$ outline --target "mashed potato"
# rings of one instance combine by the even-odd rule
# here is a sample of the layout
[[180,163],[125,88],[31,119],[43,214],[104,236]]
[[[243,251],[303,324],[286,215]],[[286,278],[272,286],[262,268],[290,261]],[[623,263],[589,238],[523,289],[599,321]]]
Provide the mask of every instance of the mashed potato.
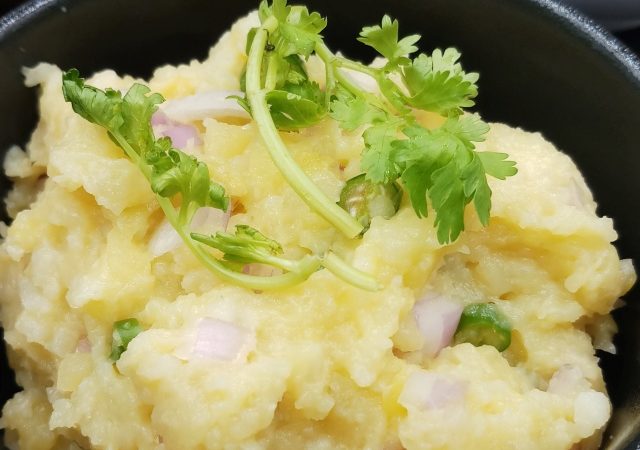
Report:
[[[636,279],[630,260],[620,260],[611,242],[617,238],[610,219],[597,217],[592,196],[573,162],[538,135],[496,123],[480,148],[506,152],[516,161],[520,172],[506,181],[494,181],[491,225],[483,229],[470,207],[466,216],[467,230],[454,245],[438,245],[431,219],[417,219],[406,197],[398,214],[388,220],[376,217],[362,240],[347,240],[299,199],[273,165],[254,124],[208,119],[198,124],[202,142],[190,150],[208,165],[211,175],[244,205],[230,222],[250,224],[281,243],[290,256],[300,247],[319,252],[333,246],[353,265],[376,276],[385,289],[372,293],[349,286],[324,269],[296,287],[277,291],[256,292],[227,284],[205,269],[183,245],[155,257],[150,244],[164,220],[146,180],[101,129],[76,116],[61,95],[61,71],[43,63],[25,72],[28,86],[39,85],[41,119],[26,150],[11,148],[4,169],[16,182],[6,202],[13,219],[0,248],[0,316],[12,365],[22,390],[4,406],[1,422],[10,448],[31,449],[97,448],[102,449],[547,449],[594,448],[611,411],[593,344],[612,351],[610,337],[615,327],[608,313]],[[418,300],[432,292],[463,304],[494,301],[511,321],[514,330],[511,347],[501,354],[491,346],[454,345],[433,357],[425,356],[412,308]],[[337,200],[345,180],[360,173],[361,134],[343,132],[334,121],[328,119],[315,127],[282,135],[297,162],[330,198]],[[212,49],[206,61],[158,69],[147,85],[170,100],[203,91],[238,89],[238,78],[245,62],[244,45],[252,18],[238,22]],[[241,355],[230,359],[195,357],[186,350],[203,319],[231,326],[248,339]],[[136,316],[144,328],[115,365],[109,358],[113,321]],[[105,70],[89,80],[95,86],[127,89],[134,80]]]

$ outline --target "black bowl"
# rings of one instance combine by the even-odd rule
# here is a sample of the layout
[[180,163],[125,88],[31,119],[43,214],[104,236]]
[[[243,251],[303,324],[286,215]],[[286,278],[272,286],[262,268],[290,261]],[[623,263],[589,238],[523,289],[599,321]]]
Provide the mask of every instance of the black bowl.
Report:
[[[480,96],[477,108],[488,120],[505,122],[531,130],[539,130],[575,159],[593,190],[602,215],[612,216],[621,235],[617,245],[622,257],[640,258],[640,195],[640,62],[611,36],[574,11],[547,0],[379,0],[310,0],[306,2],[331,19],[326,35],[330,44],[353,56],[369,59],[372,55],[354,39],[362,25],[376,23],[385,12],[399,18],[404,33],[416,32],[423,35],[422,45],[428,48],[453,45],[461,49],[466,67],[481,73]],[[208,48],[235,19],[258,5],[252,0],[223,2],[204,0],[33,0],[0,20],[0,149],[4,150],[14,143],[25,144],[37,120],[35,91],[24,88],[19,68],[43,61],[59,64],[63,68],[77,67],[84,74],[108,67],[137,76],[149,76],[155,66],[205,57]],[[640,431],[640,288],[627,295],[628,305],[615,314],[621,329],[617,338],[618,356],[601,355],[605,376],[615,410],[603,444],[603,449],[635,449]],[[5,364],[0,368],[2,405],[15,389],[10,371]],[[0,180],[3,197],[10,186],[4,177]]]

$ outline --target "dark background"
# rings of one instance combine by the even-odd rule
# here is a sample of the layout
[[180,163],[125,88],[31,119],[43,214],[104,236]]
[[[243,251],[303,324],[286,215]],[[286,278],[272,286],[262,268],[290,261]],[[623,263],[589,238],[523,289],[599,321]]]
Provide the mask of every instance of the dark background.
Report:
[[[615,34],[618,38],[631,48],[636,51],[636,53],[640,54],[640,28],[635,29],[616,33]],[[6,13],[13,8],[25,2],[24,0],[0,0],[0,17]]]

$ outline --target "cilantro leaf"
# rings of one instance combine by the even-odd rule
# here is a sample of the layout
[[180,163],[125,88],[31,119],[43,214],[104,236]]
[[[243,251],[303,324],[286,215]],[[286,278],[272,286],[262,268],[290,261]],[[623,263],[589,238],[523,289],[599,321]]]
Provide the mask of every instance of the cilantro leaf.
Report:
[[442,125],[442,129],[460,140],[465,147],[471,150],[475,148],[474,142],[482,142],[486,139],[486,135],[490,129],[488,124],[475,115],[465,115],[458,117],[451,117]]
[[475,209],[480,220],[484,226],[488,226],[491,207],[491,190],[487,182],[486,174],[502,180],[517,173],[515,166],[515,162],[506,160],[508,155],[504,153],[488,152],[478,152],[474,154],[473,159],[464,170],[462,177],[464,183],[465,195],[469,198],[473,198]]
[[467,199],[473,198],[474,206],[479,219],[484,226],[488,225],[491,206],[491,191],[488,185],[486,177],[486,173],[480,158],[481,153],[474,153],[473,158],[463,170],[460,178],[463,180],[464,192]]
[[281,38],[280,45],[276,44],[279,51],[282,56],[297,54],[307,57],[314,51],[316,42],[320,32],[326,27],[326,20],[321,17],[318,13],[314,12],[310,14],[306,7],[293,6],[285,22],[281,24],[279,29]]
[[453,157],[449,162],[433,172],[432,177],[433,185],[429,191],[429,195],[431,199],[436,216],[434,224],[437,229],[437,237],[439,242],[444,243],[455,241],[464,228],[464,208],[468,202],[468,198],[465,194],[459,166]]
[[458,62],[460,54],[455,48],[448,48],[443,52],[439,49],[434,50],[431,56],[421,54],[403,69],[403,80],[410,94],[407,100],[408,104],[414,107],[447,115],[454,114],[460,114],[463,108],[469,107],[475,104],[473,100],[477,95],[477,88],[476,83],[479,77],[477,73],[465,73]]
[[110,89],[103,91],[91,86],[86,86],[77,69],[72,69],[63,74],[62,82],[63,86],[63,93],[65,101],[71,103],[73,110],[86,120],[103,127],[112,132],[117,131],[123,125],[124,121],[121,111],[122,100],[120,92]]
[[231,95],[225,98],[230,99],[236,100],[236,101],[247,113],[251,115],[251,108],[249,103],[246,97],[237,95]]
[[152,190],[163,197],[169,198],[179,193],[182,197],[183,206],[188,206],[193,210],[200,207],[209,206],[224,210],[228,208],[229,201],[222,186],[210,180],[208,168],[205,164],[177,149],[171,147],[170,138],[160,138],[146,157],[146,162],[152,167],[151,182]]
[[438,134],[419,126],[413,126],[402,131],[410,138],[394,142],[396,160],[405,165],[405,170],[401,173],[401,178],[408,192],[411,203],[418,217],[426,217],[428,213],[427,194],[432,188],[434,184],[434,173],[439,169],[445,166],[453,159],[455,152],[455,143],[450,140],[446,134]]
[[324,96],[317,83],[306,81],[298,84],[285,83],[282,90],[273,90],[267,93],[266,99],[270,112],[272,118],[277,128],[286,131],[291,131],[310,126],[317,123],[325,117],[326,113],[324,105]]
[[320,33],[326,26],[326,21],[316,12],[310,13],[305,6],[288,6],[286,0],[274,0],[271,6],[264,0],[259,7],[259,16],[262,23],[268,23],[270,18],[276,19],[277,25],[272,32],[269,38],[277,53],[283,58],[292,55],[300,55],[306,58],[313,52]]
[[363,28],[358,39],[361,42],[372,47],[388,60],[386,68],[390,70],[398,66],[403,66],[409,64],[410,60],[407,56],[419,49],[414,44],[420,39],[420,35],[410,35],[398,41],[399,24],[397,20],[393,20],[386,14],[382,20],[381,25],[370,26]]
[[365,145],[365,149],[362,156],[361,165],[362,169],[367,173],[367,178],[375,183],[389,183],[398,178],[400,169],[395,161],[394,154],[395,149],[393,144],[397,139],[398,128],[404,123],[401,119],[394,118],[384,122],[377,123],[366,129],[363,135]]
[[504,180],[508,177],[515,175],[517,173],[517,169],[515,166],[515,162],[506,160],[509,156],[505,153],[491,152],[479,152],[478,156],[486,173],[500,180]]
[[66,101],[71,103],[73,110],[87,120],[107,129],[112,139],[117,135],[126,140],[138,155],[142,155],[149,148],[153,146],[154,138],[150,123],[151,117],[157,109],[157,105],[164,101],[163,97],[159,94],[146,95],[150,92],[148,87],[135,83],[123,98],[120,93],[111,89],[101,90],[92,86],[86,85],[76,69],[72,69],[63,74],[63,94]]
[[[303,61],[299,55],[291,55],[286,57],[279,62],[278,73],[278,81],[275,86],[282,86],[285,84],[297,85],[309,82],[308,74]],[[315,83],[317,87],[317,83]]]
[[182,199],[183,221],[187,222],[198,207],[210,206],[225,210],[228,206],[228,199],[222,186],[211,181],[207,166],[172,146],[169,138],[155,139],[151,123],[151,118],[157,107],[164,99],[160,94],[151,94],[149,88],[136,82],[123,97],[112,90],[103,91],[95,87],[86,85],[77,70],[73,69],[63,74],[63,93],[65,100],[71,103],[73,109],[86,119],[107,129],[112,140],[126,151],[124,152],[137,163],[149,180],[152,190],[160,196],[168,198],[180,194]]
[[164,102],[164,98],[159,94],[156,93],[149,95],[150,89],[146,86],[136,83],[131,87],[122,100],[121,111],[123,122],[118,131],[130,145],[134,148],[139,155],[143,155],[148,149],[152,148],[155,141],[152,129],[150,125],[152,116],[157,109],[157,105]]
[[[473,200],[479,219],[484,225],[488,224],[491,192],[487,182],[485,170],[479,153],[474,151],[475,147],[474,142],[483,141],[489,127],[476,116],[450,117],[439,129],[431,130],[415,125],[402,130],[409,139],[399,140],[392,144],[396,149],[394,156],[396,163],[406,167],[400,176],[408,192],[413,208],[419,217],[428,216],[428,198],[436,214],[435,223],[439,242],[446,243],[455,240],[464,229],[464,207]],[[499,163],[513,169],[513,163],[500,160]],[[496,170],[503,169],[500,165]]]
[[331,103],[331,107],[330,114],[333,119],[339,122],[341,127],[348,131],[352,131],[361,126],[370,123],[384,121],[387,116],[383,110],[367,102],[364,98],[351,95],[344,89],[338,89]]
[[258,263],[271,265],[288,268],[288,261],[283,263],[282,258],[277,257],[283,253],[283,249],[279,243],[267,237],[254,228],[247,225],[236,225],[234,234],[223,232],[218,232],[214,235],[209,236],[197,233],[191,233],[193,239],[206,245],[221,251],[225,260],[232,262],[245,264],[254,263]]

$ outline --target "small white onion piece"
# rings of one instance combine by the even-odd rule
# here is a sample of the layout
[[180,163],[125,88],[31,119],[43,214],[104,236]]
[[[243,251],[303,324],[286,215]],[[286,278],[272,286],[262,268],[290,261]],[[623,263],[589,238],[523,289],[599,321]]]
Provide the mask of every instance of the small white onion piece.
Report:
[[170,138],[174,147],[183,150],[190,146],[200,145],[202,142],[199,136],[198,130],[194,126],[185,124],[175,124],[163,127],[157,131],[157,135]]
[[199,358],[212,359],[224,361],[238,361],[245,360],[249,352],[252,351],[255,345],[255,336],[248,330],[232,323],[217,319],[209,318],[203,318],[198,322],[195,333],[195,338],[192,345],[190,353],[190,359],[194,357]]
[[179,247],[182,241],[181,238],[166,218],[157,228],[150,239],[148,247],[152,256],[157,257],[161,256]]
[[453,406],[458,406],[463,404],[467,389],[466,384],[462,381],[450,376],[445,377],[441,375],[422,370],[412,373],[409,377],[399,398],[399,402],[406,407],[412,407],[424,410],[433,410],[442,409]]
[[200,138],[198,130],[193,125],[176,122],[170,119],[161,111],[156,111],[151,118],[151,122],[155,137],[168,137],[172,140],[172,145],[176,148],[184,150],[191,146],[200,145],[202,142]]
[[361,72],[349,69],[341,69],[345,75],[359,87],[363,90],[369,92],[375,93],[379,91],[379,87],[375,79],[368,75]]
[[212,234],[218,231],[226,231],[230,215],[230,208],[227,208],[227,211],[223,211],[219,209],[211,207],[202,207],[196,211],[192,220],[190,227],[191,231],[204,234]]
[[461,314],[463,310],[463,306],[457,302],[435,293],[429,293],[414,305],[413,312],[417,326],[424,339],[422,351],[428,357],[435,357],[442,349],[450,344],[459,322]]
[[549,382],[547,390],[548,393],[567,396],[575,395],[576,393],[588,390],[590,386],[589,382],[586,380],[582,371],[578,366],[571,364],[565,364],[558,369],[553,375]]
[[[205,234],[213,234],[219,231],[226,231],[230,215],[230,208],[225,211],[210,207],[202,207],[195,213],[190,226],[190,231]],[[170,223],[165,219],[158,227],[152,236],[149,242],[149,251],[154,257],[158,257],[177,248],[182,244],[182,240]]]
[[90,353],[92,349],[92,345],[88,338],[87,337],[83,337],[78,341],[76,349],[77,354],[78,353]]
[[592,201],[589,196],[589,194],[578,182],[574,177],[571,177],[569,185],[566,190],[565,196],[565,200],[566,204],[588,211],[592,209],[591,207]]
[[245,96],[241,91],[210,91],[200,93],[185,97],[176,99],[169,100],[160,105],[160,110],[171,120],[184,123],[203,120],[207,118],[231,118],[250,119],[249,114],[238,104],[236,100],[227,98],[230,96]]

